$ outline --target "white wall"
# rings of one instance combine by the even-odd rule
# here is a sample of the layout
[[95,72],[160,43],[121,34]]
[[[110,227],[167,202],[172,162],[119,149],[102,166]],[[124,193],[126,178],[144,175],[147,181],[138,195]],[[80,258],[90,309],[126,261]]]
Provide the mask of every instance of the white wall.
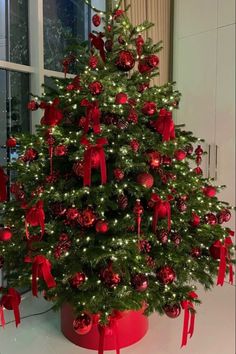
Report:
[[[214,153],[216,144],[218,148],[217,169],[217,185],[226,184],[228,188],[221,193],[220,198],[236,206],[235,199],[235,0],[175,0],[174,31],[174,79],[177,83],[177,87],[183,95],[179,110],[176,115],[177,122],[186,124],[187,129],[193,131],[195,136],[201,137],[206,140],[206,145],[210,144]],[[203,338],[199,336],[198,352],[202,354],[233,354],[235,350],[235,307],[233,293],[236,289],[226,283],[222,298],[219,295],[219,289],[212,291],[212,305],[216,312],[212,318],[211,324]],[[215,175],[216,156],[212,153],[211,164],[211,176]],[[235,229],[235,218],[233,217],[229,226]],[[231,314],[226,322],[223,316],[226,311]],[[226,344],[224,351],[219,351],[222,341]],[[205,322],[197,324],[204,328]],[[207,308],[204,316],[209,317]],[[197,349],[193,346],[193,353]],[[207,350],[205,345],[207,341]]]

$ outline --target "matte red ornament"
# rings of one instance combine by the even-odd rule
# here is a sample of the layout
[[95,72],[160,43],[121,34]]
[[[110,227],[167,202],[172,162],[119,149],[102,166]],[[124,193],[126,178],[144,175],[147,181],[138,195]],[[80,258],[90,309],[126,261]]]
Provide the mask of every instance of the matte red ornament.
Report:
[[217,217],[212,213],[207,213],[204,217],[205,222],[210,225],[216,225],[217,223]]
[[161,154],[157,151],[150,151],[152,152],[147,152],[147,156],[149,157],[149,164],[152,169],[157,168],[161,165],[161,161],[162,159]]
[[36,101],[32,100],[29,102],[28,102],[27,106],[28,110],[32,111],[36,111],[39,107],[39,105]]
[[6,146],[9,148],[13,148],[16,147],[17,143],[17,142],[16,138],[12,137],[9,137],[6,142]]
[[126,72],[131,70],[134,66],[135,64],[135,60],[133,55],[132,52],[124,50],[123,50],[118,53],[118,56],[115,62],[115,64],[119,70]]
[[128,100],[128,95],[124,93],[118,93],[117,95],[116,93],[115,102],[117,104],[126,104]]
[[83,161],[79,161],[74,163],[72,168],[73,170],[73,171],[77,177],[83,177],[84,175],[84,166]]
[[145,102],[142,108],[142,113],[149,116],[153,116],[157,111],[157,107],[155,102],[147,101],[149,102]]
[[78,217],[78,221],[81,226],[84,227],[88,228],[93,226],[96,220],[96,215],[92,209],[90,208],[88,208],[79,213]]
[[89,67],[92,69],[96,69],[96,68],[98,64],[98,57],[94,55],[91,55],[89,59]]
[[200,248],[198,247],[196,247],[192,249],[191,252],[191,256],[194,258],[199,258],[201,256],[202,252]]
[[73,207],[72,207],[68,209],[66,213],[67,219],[70,220],[76,220],[79,215],[79,212],[77,208]]
[[167,265],[162,267],[157,270],[156,276],[159,282],[166,285],[169,284],[170,284],[175,281],[176,277],[176,274],[173,268]]
[[146,275],[142,274],[137,274],[133,276],[131,282],[132,285],[137,292],[143,292],[147,290],[148,286],[148,279]]
[[124,171],[119,168],[115,168],[117,169],[114,169],[113,173],[115,178],[117,181],[121,181],[124,177],[125,173],[124,175]]
[[7,242],[5,241],[10,241],[12,237],[12,233],[10,229],[8,228],[4,228],[0,229],[0,241]]
[[159,230],[158,230],[156,234],[157,235],[157,239],[163,244],[167,244],[168,242],[168,236],[169,234],[167,230],[163,229]]
[[69,280],[70,286],[75,289],[80,287],[85,281],[86,277],[84,273],[80,272],[78,272],[74,274]]
[[96,223],[95,230],[96,228],[96,232],[101,233],[106,233],[109,229],[108,223],[106,221],[100,220]]
[[89,84],[89,90],[92,95],[100,95],[102,93],[103,89],[103,85],[98,81],[95,81]]
[[185,159],[187,154],[184,150],[180,149],[179,149],[175,151],[174,155],[176,159],[176,160],[181,161]]
[[89,313],[85,312],[83,313],[81,313],[73,322],[73,328],[76,333],[80,335],[85,335],[91,331],[93,323],[92,321],[92,317]]
[[140,145],[137,139],[132,139],[130,142],[130,146],[132,150],[136,153],[139,149]]
[[101,18],[98,14],[94,14],[96,15],[93,15],[92,20],[93,25],[96,27],[98,27],[101,23]]
[[28,148],[25,152],[25,154],[23,156],[23,160],[26,162],[30,162],[36,160],[38,157],[38,153],[35,149],[31,148]]
[[181,308],[179,304],[166,304],[163,309],[164,309],[165,314],[169,317],[175,319],[173,318],[177,318],[180,314],[181,312]]
[[57,156],[63,156],[67,155],[68,151],[68,150],[67,146],[61,144],[61,145],[56,146],[54,149],[54,155]]
[[137,183],[143,186],[143,187],[150,188],[148,189],[152,188],[152,187],[154,183],[154,179],[152,175],[148,173],[143,172],[145,173],[140,173],[137,177]]

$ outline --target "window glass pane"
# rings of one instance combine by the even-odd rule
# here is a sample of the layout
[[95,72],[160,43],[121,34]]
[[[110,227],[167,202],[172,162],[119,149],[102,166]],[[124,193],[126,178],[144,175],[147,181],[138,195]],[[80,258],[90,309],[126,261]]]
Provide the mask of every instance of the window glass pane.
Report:
[[44,0],[44,52],[45,68],[51,70],[62,71],[62,65],[61,63],[62,59],[66,53],[68,47],[73,41],[72,39],[82,40],[87,39],[89,30],[88,26],[90,25],[90,11],[83,1],[85,0]]
[[0,60],[4,60],[27,65],[29,64],[28,32],[28,0],[0,0]]
[[[0,165],[4,164],[4,159],[6,159],[6,149],[2,146],[4,146],[8,135],[13,135],[17,132],[25,131],[29,131],[30,126],[29,123],[29,113],[27,109],[27,105],[29,98],[29,74],[3,70],[0,70],[0,127],[1,125],[0,134]],[[14,151],[12,151],[12,159],[13,157]]]

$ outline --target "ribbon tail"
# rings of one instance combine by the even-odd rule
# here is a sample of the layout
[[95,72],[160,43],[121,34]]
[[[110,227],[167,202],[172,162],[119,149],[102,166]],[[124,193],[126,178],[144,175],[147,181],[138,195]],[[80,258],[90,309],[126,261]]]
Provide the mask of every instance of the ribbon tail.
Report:
[[100,332],[99,341],[98,354],[104,354],[104,348],[105,332],[105,328],[102,326],[100,326]]
[[46,283],[48,288],[51,288],[56,287],[56,283],[54,277],[53,277],[47,264],[45,263],[43,263],[42,266],[42,271],[44,280]]
[[0,325],[4,328],[6,323],[5,320],[4,314],[4,310],[2,305],[0,305]]
[[221,246],[220,257],[220,263],[219,268],[217,281],[217,285],[219,285],[223,286],[225,277],[226,267],[226,250],[224,246]]
[[190,325],[188,333],[190,334],[190,338],[191,338],[194,332],[195,320],[195,313],[191,313]]
[[92,150],[91,148],[87,150],[86,150],[84,154],[84,172],[83,185],[86,186],[90,186],[91,184],[91,160]]
[[234,273],[232,264],[230,262],[229,267],[229,282],[232,286],[234,282]]
[[181,349],[184,346],[186,346],[187,342],[188,329],[189,317],[189,310],[186,306],[184,316],[183,330],[182,335],[182,340]]
[[107,180],[107,173],[106,164],[105,153],[102,147],[99,152],[100,156],[100,164],[101,178],[101,182],[102,184],[106,184]]
[[12,305],[14,314],[16,327],[18,327],[18,326],[20,323],[20,318],[19,305],[18,305],[16,297],[14,296],[12,299]]

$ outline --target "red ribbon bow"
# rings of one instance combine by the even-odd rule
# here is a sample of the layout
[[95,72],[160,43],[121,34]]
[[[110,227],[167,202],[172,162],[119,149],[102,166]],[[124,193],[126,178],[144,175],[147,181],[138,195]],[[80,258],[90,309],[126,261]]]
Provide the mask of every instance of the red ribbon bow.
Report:
[[101,176],[101,182],[102,184],[106,184],[107,180],[106,157],[105,159],[104,145],[108,143],[107,139],[105,138],[101,138],[97,139],[96,144],[97,145],[90,145],[90,143],[87,138],[82,138],[81,143],[87,147],[87,148],[84,153],[84,173],[83,182],[84,186],[90,186],[91,184],[91,180],[92,160],[92,156],[95,152],[99,154],[99,161]]
[[95,47],[98,51],[99,50],[101,58],[102,58],[103,62],[107,61],[106,60],[105,52],[104,47],[104,40],[102,38],[104,35],[101,33],[98,34],[98,36],[96,36],[90,32],[89,37],[91,41],[91,45]]
[[28,228],[28,224],[31,226],[40,226],[41,228],[41,235],[43,236],[45,229],[45,222],[44,224],[45,219],[45,215],[43,207],[43,201],[40,200],[32,207],[27,211],[25,220],[26,232],[26,236],[28,240],[30,237]]
[[157,121],[153,122],[153,125],[158,133],[162,135],[162,141],[168,141],[175,138],[175,129],[174,122],[172,118],[172,112],[168,111],[165,109],[161,109],[159,113],[159,115]]
[[87,107],[86,112],[86,120],[84,126],[84,132],[87,133],[89,129],[90,124],[91,125],[95,134],[99,134],[101,132],[100,123],[101,112],[98,106],[98,101],[94,102],[90,102],[87,100],[83,100],[85,101],[81,102],[81,106],[83,106]]
[[63,118],[63,114],[61,110],[57,108],[60,102],[58,98],[55,98],[52,104],[48,104],[46,105],[44,115],[41,120],[41,124],[51,126],[55,126],[59,124]]
[[[182,337],[182,342],[181,347],[185,346],[187,344],[188,334],[190,335],[190,339],[191,338],[194,332],[195,318],[194,308],[193,304],[191,300],[194,299],[198,298],[198,295],[194,292],[193,291],[189,293],[188,296],[191,299],[182,301],[181,305],[185,312],[184,313],[184,319]],[[189,310],[191,309],[192,311]],[[189,322],[190,319],[190,324]]]
[[98,326],[100,334],[99,341],[99,345],[98,354],[104,354],[104,346],[105,336],[109,334],[109,335],[113,334],[115,336],[116,348],[116,354],[120,354],[119,336],[118,334],[117,321],[122,317],[114,313],[114,315],[112,315],[107,326],[102,326],[100,325]]
[[0,322],[3,328],[5,326],[5,322],[4,313],[3,307],[4,307],[9,310],[13,310],[14,314],[15,321],[16,327],[21,323],[20,318],[19,305],[21,301],[21,298],[19,293],[13,288],[9,288],[8,291],[8,293],[3,295],[1,300],[0,303]]
[[230,284],[233,284],[233,275],[234,277],[233,267],[231,262],[230,257],[229,247],[233,244],[232,240],[230,236],[226,237],[223,244],[219,239],[214,246],[220,248],[220,263],[218,272],[217,285],[219,285],[223,286],[224,284],[225,277],[227,266],[227,261],[228,259],[229,275],[229,280]]
[[151,201],[152,201],[154,205],[153,204],[154,211],[152,223],[152,227],[154,234],[156,231],[156,229],[158,221],[159,218],[163,218],[167,217],[168,219],[168,231],[170,231],[171,225],[171,207],[169,201],[165,201],[161,200],[159,196],[157,194],[153,193],[151,197]]
[[7,199],[7,188],[6,184],[8,180],[8,176],[5,173],[3,168],[1,166],[0,169],[0,202],[5,202]]
[[54,278],[51,273],[51,264],[48,259],[44,256],[43,255],[39,255],[35,257],[34,256],[32,267],[32,294],[36,297],[38,292],[37,283],[37,278],[43,278],[48,288],[52,288],[56,287],[56,283]]

